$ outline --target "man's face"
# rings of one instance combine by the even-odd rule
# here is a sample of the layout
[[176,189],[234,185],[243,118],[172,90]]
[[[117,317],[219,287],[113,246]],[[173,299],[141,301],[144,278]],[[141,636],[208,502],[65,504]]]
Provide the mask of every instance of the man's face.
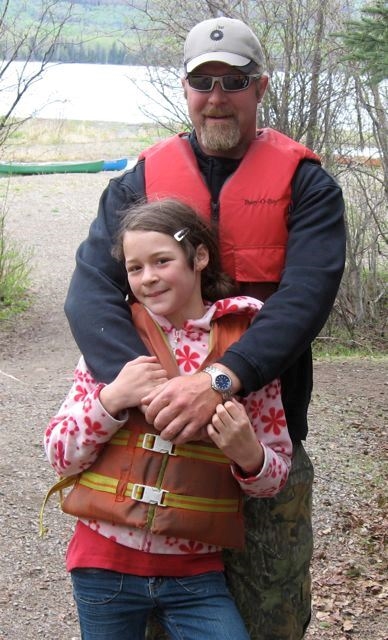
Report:
[[[257,105],[263,96],[267,85],[267,80],[265,76],[259,79],[253,80],[246,89],[234,92],[224,91],[219,83],[215,83],[213,89],[209,93],[197,91],[190,86],[188,80],[184,78],[182,81],[190,117],[196,132],[199,143],[203,151],[209,155],[236,158],[241,158],[256,135],[256,117]],[[202,65],[194,70],[190,75],[205,75],[212,76],[235,75],[243,75],[237,69],[223,63],[211,62]]]

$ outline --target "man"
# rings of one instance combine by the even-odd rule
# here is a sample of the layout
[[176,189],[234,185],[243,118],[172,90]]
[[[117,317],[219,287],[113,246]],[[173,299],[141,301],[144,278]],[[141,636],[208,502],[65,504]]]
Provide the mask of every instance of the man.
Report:
[[[300,640],[310,620],[310,588],[309,567],[312,551],[311,508],[312,466],[302,444],[307,434],[307,412],[312,386],[311,343],[327,320],[338,288],[344,265],[345,244],[342,192],[334,180],[320,167],[319,160],[309,149],[270,129],[256,131],[256,110],[266,91],[268,81],[261,45],[248,26],[237,20],[221,17],[198,23],[187,36],[184,52],[185,75],[182,84],[194,130],[188,135],[175,136],[145,151],[134,169],[111,181],[101,198],[98,215],[77,253],[77,265],[64,306],[75,338],[97,380],[111,381],[125,362],[147,352],[132,327],[126,302],[127,282],[124,266],[112,260],[110,250],[122,209],[144,196],[149,199],[173,196],[189,202],[217,227],[224,269],[239,282],[240,292],[266,301],[260,315],[239,341],[230,347],[211,371],[173,379],[144,399],[147,420],[155,423],[163,438],[180,443],[199,437],[200,428],[208,423],[220,398],[232,393],[243,396],[281,376],[282,396],[294,449],[293,464],[288,485],[275,499],[245,501],[247,532],[246,551],[242,554],[227,554],[227,577],[253,640]],[[276,429],[276,415],[268,428]]]

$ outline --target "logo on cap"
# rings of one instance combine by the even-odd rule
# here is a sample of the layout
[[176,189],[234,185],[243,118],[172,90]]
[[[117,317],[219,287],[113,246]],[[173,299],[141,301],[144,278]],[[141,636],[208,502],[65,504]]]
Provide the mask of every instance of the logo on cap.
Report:
[[210,35],[210,38],[215,41],[217,41],[221,40],[224,36],[223,32],[219,29],[215,29],[217,30],[212,31]]

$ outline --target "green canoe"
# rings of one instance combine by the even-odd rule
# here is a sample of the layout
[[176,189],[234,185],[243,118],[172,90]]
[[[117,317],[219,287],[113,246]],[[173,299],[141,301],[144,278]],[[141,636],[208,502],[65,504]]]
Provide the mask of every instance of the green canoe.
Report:
[[96,173],[102,171],[118,171],[124,169],[127,164],[127,158],[121,158],[123,159],[104,161],[105,160],[93,161],[50,162],[25,163],[23,162],[8,163],[4,162],[0,162],[0,174],[15,175],[50,174],[57,173]]

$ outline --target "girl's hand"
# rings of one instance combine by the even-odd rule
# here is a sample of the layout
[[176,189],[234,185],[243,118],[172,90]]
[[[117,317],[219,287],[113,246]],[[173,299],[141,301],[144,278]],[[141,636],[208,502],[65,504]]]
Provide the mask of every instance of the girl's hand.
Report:
[[106,410],[110,415],[114,416],[122,410],[132,407],[140,406],[142,398],[159,386],[167,382],[167,373],[161,366],[155,356],[140,356],[134,360],[126,363],[116,378],[109,384],[102,388],[100,395],[100,400]]
[[215,413],[212,418],[211,423],[207,427],[207,431],[209,436],[216,446],[221,449],[226,456],[239,466],[245,475],[254,476],[258,474],[262,467],[264,459],[264,453],[261,445],[258,441],[245,409],[243,405],[233,398],[225,403],[217,405]]

